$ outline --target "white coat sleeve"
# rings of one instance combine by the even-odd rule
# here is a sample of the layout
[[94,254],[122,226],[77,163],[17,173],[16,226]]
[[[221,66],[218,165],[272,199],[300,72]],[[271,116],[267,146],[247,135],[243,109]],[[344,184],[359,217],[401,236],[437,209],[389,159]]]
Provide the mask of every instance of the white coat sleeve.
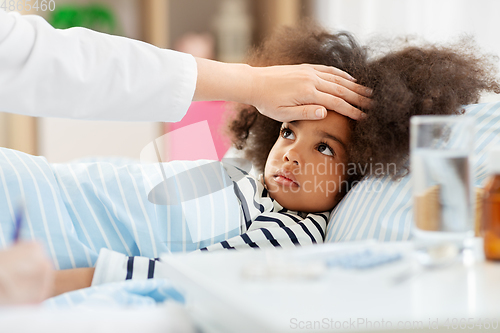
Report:
[[146,43],[122,37],[109,35],[82,28],[74,28],[63,30],[55,29],[42,18],[38,16],[22,16],[18,14],[8,13],[0,9],[0,111],[36,116],[44,116],[99,120],[150,121],[179,121],[188,109],[195,91],[197,71],[196,62],[193,56],[170,50],[161,49]]

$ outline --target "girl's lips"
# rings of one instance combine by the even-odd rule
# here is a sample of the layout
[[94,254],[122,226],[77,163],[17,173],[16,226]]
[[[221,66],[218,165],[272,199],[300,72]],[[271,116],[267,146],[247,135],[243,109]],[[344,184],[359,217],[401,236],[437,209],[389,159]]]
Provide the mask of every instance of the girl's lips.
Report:
[[277,175],[273,176],[274,181],[279,184],[292,187],[298,187],[299,185],[294,181],[293,180],[282,175]]

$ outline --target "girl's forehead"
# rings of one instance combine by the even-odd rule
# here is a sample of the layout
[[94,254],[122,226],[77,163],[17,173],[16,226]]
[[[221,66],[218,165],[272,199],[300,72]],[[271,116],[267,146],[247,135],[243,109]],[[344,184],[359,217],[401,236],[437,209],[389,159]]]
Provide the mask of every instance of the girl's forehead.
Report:
[[[318,120],[299,120],[290,122],[289,124],[293,126],[304,130],[308,132],[311,131],[311,135],[315,132],[324,132],[329,133],[333,135],[339,135],[343,137],[343,139],[348,140],[351,130],[349,124],[350,119],[336,112],[332,111],[328,111],[326,117],[322,119]],[[285,125],[288,123],[283,123]]]

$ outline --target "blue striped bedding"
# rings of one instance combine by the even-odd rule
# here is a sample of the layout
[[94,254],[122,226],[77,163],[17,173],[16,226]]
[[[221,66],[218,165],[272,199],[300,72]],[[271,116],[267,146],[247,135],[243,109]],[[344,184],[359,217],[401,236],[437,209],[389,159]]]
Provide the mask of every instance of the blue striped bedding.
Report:
[[132,306],[137,307],[152,307],[165,302],[171,300],[181,303],[185,301],[183,296],[172,284],[169,280],[163,279],[151,279],[147,280],[131,280],[106,284],[69,292],[63,294],[49,299],[42,304],[47,308],[59,308],[63,309],[72,308],[77,308],[112,307],[128,307]]
[[[37,239],[43,242],[50,257],[53,261],[56,269],[62,269],[93,266],[102,247],[133,256],[159,257],[160,253],[192,251],[240,234],[240,209],[231,180],[227,177],[220,180],[224,183],[220,190],[210,195],[168,205],[153,204],[148,199],[148,193],[164,179],[158,164],[139,164],[119,165],[107,162],[63,164],[48,164],[45,158],[33,156],[5,148],[0,149],[0,248],[10,245],[14,227],[15,216],[20,199],[24,201],[25,211],[20,239]],[[198,186],[204,176],[196,173],[200,166],[215,161],[176,161],[163,164],[166,177],[172,177],[188,171],[191,178],[180,183],[178,191]],[[214,201],[219,202],[223,201],[225,209],[221,209],[221,205],[213,205]],[[199,223],[199,216],[203,216],[203,223]]]
[[[352,189],[333,211],[327,229],[326,242],[337,242],[372,239],[376,239],[380,241],[400,241],[409,239],[411,235],[412,213],[412,189],[409,175],[398,181],[392,181],[387,177],[380,179],[371,178],[362,181]],[[474,180],[475,186],[482,187],[488,175],[486,165],[487,151],[490,146],[500,145],[500,102],[484,104],[467,105],[465,117],[472,117],[475,121],[475,143],[473,163]]]

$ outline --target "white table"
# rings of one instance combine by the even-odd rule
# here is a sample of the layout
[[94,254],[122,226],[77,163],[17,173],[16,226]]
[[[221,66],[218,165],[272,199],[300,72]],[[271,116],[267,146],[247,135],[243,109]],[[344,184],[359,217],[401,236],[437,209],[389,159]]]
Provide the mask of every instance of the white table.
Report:
[[[419,331],[453,331],[462,317],[462,326],[469,325],[468,331],[486,332],[500,331],[500,327],[496,329],[474,326],[487,318],[497,323],[500,318],[500,263],[484,262],[480,252],[473,255],[469,253],[462,262],[440,269],[418,274],[400,284],[394,284],[394,277],[412,266],[410,258],[371,269],[360,270],[330,269],[316,280],[250,280],[242,277],[242,271],[267,260],[270,252],[260,251],[232,252],[228,251],[203,255],[172,255],[161,258],[168,264],[168,273],[173,281],[187,296],[189,310],[205,332],[289,332],[368,331],[379,328],[407,331],[412,325],[419,327]],[[412,254],[412,243],[386,243],[377,245],[391,251],[399,251],[405,258]],[[344,251],[350,246],[359,246],[355,244],[327,244],[313,251]],[[293,253],[285,257],[293,258]]]
[[34,306],[25,306],[5,308],[0,308],[0,333],[30,333],[34,332],[41,333],[132,333],[193,333],[197,332],[188,313],[183,306],[173,302],[167,302],[157,307],[131,308],[127,309],[116,307],[94,307],[65,309],[46,309]]

